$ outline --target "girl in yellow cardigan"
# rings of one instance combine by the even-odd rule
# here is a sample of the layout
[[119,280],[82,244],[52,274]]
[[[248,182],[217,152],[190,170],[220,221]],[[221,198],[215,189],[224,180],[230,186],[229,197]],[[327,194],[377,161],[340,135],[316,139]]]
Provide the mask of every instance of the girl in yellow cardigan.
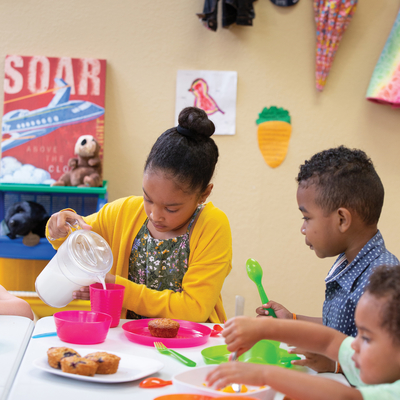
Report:
[[[125,285],[125,293],[123,307],[127,318],[154,317],[172,318],[200,322],[224,322],[226,318],[221,296],[222,285],[231,269],[232,248],[230,227],[226,215],[210,203],[204,204],[214,187],[211,181],[218,158],[218,148],[211,137],[215,130],[214,124],[203,110],[188,106],[178,116],[179,125],[164,132],[153,146],[145,164],[143,179],[143,196],[123,198],[105,205],[100,211],[87,217],[78,216],[73,210],[64,210],[53,215],[48,222],[47,235],[56,250],[63,243],[69,232],[66,222],[77,220],[83,229],[91,229],[102,236],[111,247],[115,262],[105,282]],[[87,286],[74,294],[75,298],[89,299],[89,292]]]

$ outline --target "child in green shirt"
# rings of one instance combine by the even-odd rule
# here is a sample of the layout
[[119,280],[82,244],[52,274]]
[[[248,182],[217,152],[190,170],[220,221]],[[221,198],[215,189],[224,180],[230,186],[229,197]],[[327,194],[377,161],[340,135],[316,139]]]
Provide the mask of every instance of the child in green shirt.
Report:
[[262,339],[277,340],[304,348],[312,352],[324,355],[335,361],[339,361],[345,376],[354,387],[344,385],[336,381],[274,366],[237,362],[230,362],[220,365],[209,374],[206,379],[209,385],[221,388],[233,382],[257,386],[268,385],[287,396],[300,400],[348,399],[353,400],[394,400],[400,398],[400,265],[378,267],[370,277],[370,281],[356,308],[355,319],[358,332],[355,338],[346,335],[334,329],[318,324],[302,321],[293,321],[284,319],[236,317],[228,321],[222,334],[225,338],[228,350],[232,352],[237,351],[238,357]]

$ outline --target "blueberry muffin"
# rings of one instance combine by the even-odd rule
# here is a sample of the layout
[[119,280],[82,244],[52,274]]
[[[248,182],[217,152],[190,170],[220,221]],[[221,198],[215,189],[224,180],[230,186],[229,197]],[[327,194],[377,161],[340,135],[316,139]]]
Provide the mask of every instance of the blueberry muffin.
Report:
[[105,352],[97,352],[93,353],[90,353],[83,358],[96,362],[98,366],[96,374],[113,374],[117,372],[119,364],[120,358],[116,355]]
[[177,321],[166,318],[158,318],[152,320],[148,322],[148,328],[152,336],[164,338],[174,338],[177,336],[180,325]]
[[98,365],[97,363],[89,359],[78,356],[69,356],[71,357],[66,357],[61,360],[61,369],[63,372],[80,375],[90,376],[94,376],[97,371]]
[[62,368],[60,363],[63,358],[73,356],[79,356],[80,358],[80,354],[76,351],[70,348],[66,347],[52,347],[47,350],[48,361],[49,365],[53,368],[58,369]]

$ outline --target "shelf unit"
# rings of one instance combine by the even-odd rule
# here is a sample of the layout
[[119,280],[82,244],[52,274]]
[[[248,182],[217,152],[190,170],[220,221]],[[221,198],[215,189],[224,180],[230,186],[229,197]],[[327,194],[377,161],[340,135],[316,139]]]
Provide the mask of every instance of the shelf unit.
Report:
[[[22,242],[22,238],[11,239],[7,236],[0,236],[0,284],[12,293],[26,300],[39,318],[50,315],[57,311],[72,309],[90,309],[90,301],[74,300],[67,307],[60,309],[55,309],[48,306],[37,296],[34,285],[37,277],[56,252],[45,238],[40,239],[39,245],[31,247],[25,246]],[[41,185],[17,184],[0,184],[0,221],[3,221],[7,208],[16,202],[23,201],[34,201],[43,205],[49,215],[66,208],[72,208],[80,215],[84,216],[89,215],[99,210],[108,200],[107,181],[103,181],[103,187],[69,187]]]

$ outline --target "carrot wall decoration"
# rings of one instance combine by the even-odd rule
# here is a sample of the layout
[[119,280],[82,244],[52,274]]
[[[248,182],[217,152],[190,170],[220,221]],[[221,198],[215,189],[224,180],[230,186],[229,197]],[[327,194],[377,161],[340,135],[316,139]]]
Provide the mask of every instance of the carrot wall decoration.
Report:
[[272,106],[269,108],[264,108],[256,121],[258,125],[258,144],[265,161],[270,167],[275,168],[281,164],[285,158],[287,153],[292,129],[291,122],[291,118],[288,111],[282,108]]

